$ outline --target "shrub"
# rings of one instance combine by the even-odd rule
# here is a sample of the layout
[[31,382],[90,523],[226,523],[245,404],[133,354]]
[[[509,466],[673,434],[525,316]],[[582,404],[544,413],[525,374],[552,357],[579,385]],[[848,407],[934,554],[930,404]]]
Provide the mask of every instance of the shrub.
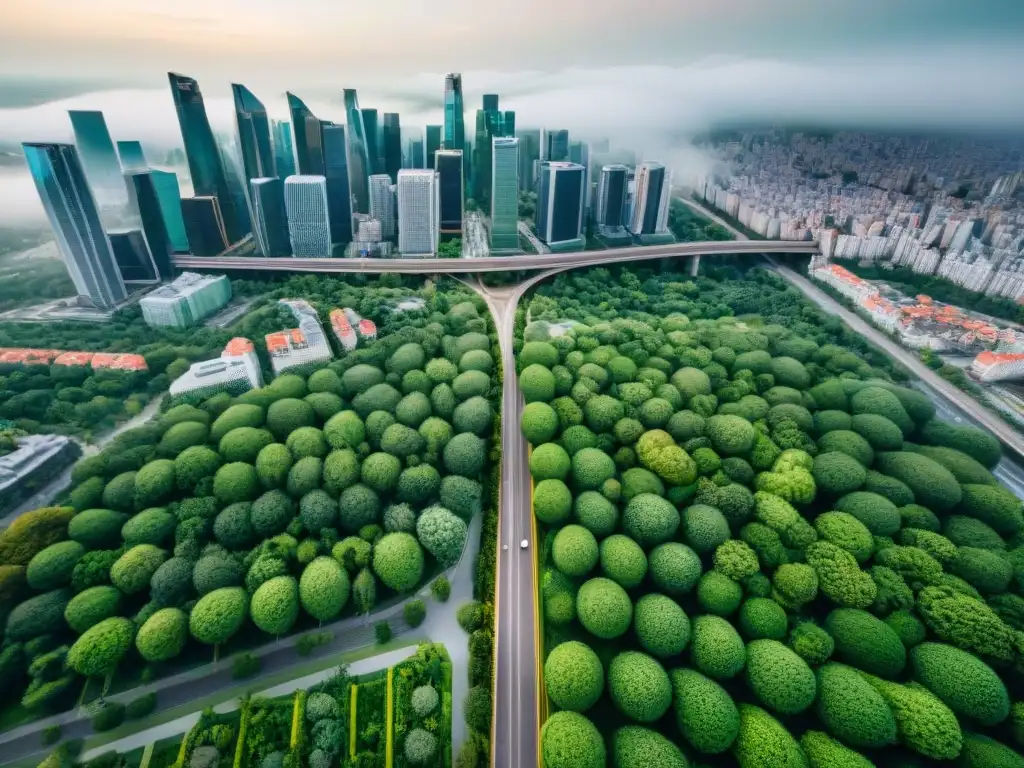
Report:
[[380,383],[372,386],[365,391],[355,396],[351,402],[352,408],[361,418],[366,419],[372,413],[376,411],[383,411],[393,415],[396,413],[396,408],[403,398],[403,394],[389,383]]
[[424,565],[423,550],[415,537],[407,533],[390,533],[382,537],[373,550],[373,570],[386,586],[398,592],[404,592],[412,589],[418,584],[422,577]]
[[749,640],[763,639],[782,640],[786,635],[788,627],[788,622],[785,611],[773,600],[761,597],[753,597],[746,600],[741,607],[739,617],[739,625],[742,632]]
[[356,451],[366,439],[366,428],[361,418],[355,411],[347,410],[334,415],[324,424],[323,433],[329,445],[335,449],[343,449],[348,448]]
[[917,502],[930,510],[943,511],[954,508],[961,501],[962,491],[954,476],[946,469],[939,464],[923,455],[906,452],[881,452],[876,457],[876,464],[879,471],[903,481],[911,490]]
[[544,763],[548,768],[604,768],[606,764],[606,748],[601,734],[591,721],[581,714],[570,711],[561,711],[551,714],[541,729],[541,752]]
[[865,491],[857,491],[845,495],[836,501],[834,505],[835,509],[848,514],[862,523],[874,536],[891,536],[899,530],[902,521],[899,511],[895,505],[883,496]]
[[747,682],[754,694],[765,706],[782,714],[796,714],[805,710],[813,703],[817,689],[814,674],[803,659],[780,642],[770,639],[757,639],[747,645],[746,673]]
[[637,602],[634,611],[634,629],[641,646],[647,651],[657,657],[668,658],[679,654],[684,650],[690,639],[690,621],[680,606],[670,598],[659,594],[653,593],[644,596]]
[[583,576],[590,572],[597,563],[599,554],[596,539],[590,531],[578,525],[568,525],[559,530],[554,539],[552,546],[552,558],[557,568],[565,574],[574,577]]
[[[1004,550],[1006,545],[1001,536],[989,526],[981,521],[973,518],[954,515],[945,519],[942,531],[945,536],[958,547],[972,547],[980,549],[999,550]],[[934,530],[930,526],[928,530]]]
[[727,620],[717,616],[697,616],[692,622],[691,659],[694,666],[705,675],[720,680],[733,678],[742,670],[746,662],[746,654],[743,642],[736,630]]
[[[577,521],[597,537],[607,536],[613,532],[618,522],[618,511],[614,504],[596,491],[585,491],[576,497],[573,507],[573,512]],[[558,520],[550,521],[544,519],[539,512],[537,517],[545,522],[557,524]],[[541,481],[537,488],[546,483],[553,483],[561,481]],[[537,509],[537,495],[535,491],[535,512]]]
[[896,742],[896,723],[892,713],[882,696],[853,668],[837,663],[828,663],[817,672],[818,690],[816,710],[818,717],[833,735],[854,747],[871,749],[884,747]]
[[884,622],[864,610],[841,608],[832,611],[825,620],[825,628],[834,639],[837,657],[857,668],[884,677],[897,677],[906,664],[906,650],[896,633]]
[[462,519],[443,507],[433,506],[421,512],[417,521],[416,532],[421,545],[434,556],[442,567],[447,567],[456,563],[461,555],[468,533],[468,526]]
[[190,447],[205,444],[211,431],[207,424],[191,420],[178,423],[170,426],[160,439],[157,450],[160,455],[170,457],[175,457]]
[[689,593],[696,585],[701,576],[702,568],[700,557],[689,547],[679,542],[667,542],[656,547],[650,552],[648,560],[649,571],[656,586],[670,595],[681,595]]
[[25,575],[28,585],[34,590],[45,591],[64,586],[69,583],[75,566],[86,551],[85,547],[76,541],[63,541],[51,545],[39,552],[29,561]]
[[[212,424],[209,431],[209,439],[215,443],[219,443],[223,436],[233,429],[240,427],[261,427],[264,422],[264,411],[261,406],[249,404],[235,404],[224,411]],[[207,442],[205,438],[201,442]]]
[[815,570],[821,592],[833,602],[843,606],[854,608],[865,608],[873,603],[877,595],[877,588],[869,575],[859,569],[856,559],[848,552],[828,542],[821,541],[810,544],[805,550],[806,562]]
[[557,479],[546,479],[537,483],[534,489],[533,500],[534,512],[539,520],[549,525],[557,525],[566,521],[571,513],[573,504],[572,495],[565,483]]
[[189,617],[183,610],[173,607],[159,609],[143,623],[135,638],[136,647],[143,659],[149,662],[160,662],[176,657],[184,647],[188,637]]
[[871,768],[874,764],[866,758],[819,731],[806,731],[800,740],[801,748],[812,765],[817,766],[842,766],[846,768]]
[[253,531],[260,537],[267,538],[283,532],[295,514],[294,503],[285,493],[279,490],[272,490],[264,493],[252,503],[250,514],[250,521]]
[[833,496],[842,496],[856,490],[862,486],[866,478],[866,472],[864,466],[846,453],[833,451],[820,454],[814,458],[812,473],[817,487],[822,493]]
[[255,468],[250,464],[239,462],[234,462],[225,465],[218,469],[214,477],[213,494],[224,506],[237,502],[254,500],[259,493],[260,487]]
[[193,608],[189,617],[189,629],[193,637],[206,644],[215,645],[226,642],[240,629],[248,614],[249,599],[245,591],[239,587],[230,587],[214,591],[200,598]]
[[399,424],[412,428],[417,428],[432,414],[432,408],[429,397],[422,392],[414,391],[402,398],[395,407],[394,412],[395,418]]
[[372,386],[384,381],[385,375],[383,371],[374,366],[366,364],[358,364],[344,371],[341,377],[342,395],[348,397],[352,397],[367,390]]
[[919,592],[916,610],[930,630],[941,639],[952,645],[972,652],[984,659],[1007,663],[1014,658],[1012,629],[984,602],[945,586],[927,586]]
[[662,665],[652,657],[642,653],[631,651],[626,651],[617,655],[611,662],[608,672],[608,684],[610,696],[618,709],[630,719],[640,722],[653,722],[659,719],[667,710],[671,704],[672,692],[670,680]]
[[98,676],[102,677],[113,671],[119,661],[130,648],[135,632],[132,622],[122,617],[112,617],[103,620],[89,628],[77,639],[68,652],[66,663],[69,668],[86,677]]
[[621,478],[623,499],[629,501],[634,497],[642,493],[648,493],[660,496],[665,495],[665,488],[660,478],[648,469],[637,467],[632,467],[623,472]]
[[898,451],[903,445],[903,434],[899,426],[887,418],[876,414],[865,413],[855,415],[851,418],[850,429],[865,438],[876,451]]
[[250,611],[254,624],[265,632],[276,636],[287,633],[294,624],[298,616],[299,604],[298,584],[292,576],[277,576],[263,583],[253,594],[250,606]]
[[[874,550],[874,542],[871,530],[857,517],[847,512],[827,512],[820,515],[815,519],[814,526],[821,539],[841,548],[853,555],[859,563],[864,563],[870,558]],[[842,498],[848,500],[855,496],[869,496],[865,493],[854,493]]]
[[532,402],[524,407],[520,422],[521,431],[529,443],[536,445],[544,443],[554,438],[557,433],[559,424],[557,415],[552,407],[545,402]]
[[581,586],[577,595],[577,610],[580,621],[591,634],[603,639],[610,639],[621,636],[627,631],[632,620],[632,603],[623,588],[609,579],[600,577],[588,580]]
[[986,431],[967,425],[953,425],[933,418],[924,425],[920,431],[923,443],[956,449],[974,458],[984,466],[991,469],[998,463],[1002,455],[1001,446],[994,436]]
[[87,589],[74,596],[68,603],[64,611],[64,618],[70,628],[77,634],[82,634],[91,627],[103,620],[117,615],[121,605],[121,592],[114,587],[107,585],[99,585]]
[[739,726],[738,710],[728,693],[717,683],[694,670],[682,668],[673,670],[670,675],[674,696],[674,711],[677,727],[688,743],[698,751],[705,754],[719,754],[728,749],[736,738]]
[[127,471],[119,474],[108,482],[103,491],[102,502],[104,507],[124,512],[131,512],[134,508],[135,479],[136,473],[132,471]]
[[539,364],[532,364],[523,368],[519,376],[519,386],[527,403],[540,402],[550,402],[555,396],[555,377],[549,368]]
[[1010,700],[1005,686],[996,673],[985,663],[973,655],[951,646],[938,643],[924,642],[913,648],[910,654],[911,667],[915,678],[937,696],[956,713],[987,726],[994,726],[1006,719],[1010,712]]
[[599,488],[605,481],[615,476],[616,468],[613,459],[598,448],[586,447],[575,452],[571,459],[571,469],[573,481],[576,488],[580,490],[590,490]]
[[683,512],[682,519],[685,542],[699,553],[710,552],[725,542],[730,536],[729,525],[722,513],[716,508],[702,504],[697,504],[686,508]]
[[739,728],[737,737],[733,745],[733,751],[740,768],[766,768],[771,765],[781,768],[795,768],[806,765],[806,759],[799,745],[788,731],[772,716],[758,707],[748,704],[740,704],[738,708],[739,714]]
[[309,456],[314,456],[320,458],[326,456],[329,450],[329,445],[322,431],[313,427],[301,427],[288,434],[286,442],[286,446],[293,457],[297,460]]
[[[601,565],[603,573],[626,589],[634,588],[640,584],[647,572],[648,563],[643,551],[635,541],[626,536],[615,534],[602,540],[599,548]],[[579,575],[567,572],[560,568],[570,576]],[[558,539],[556,535],[556,547]],[[574,528],[579,526],[568,526]]]
[[809,664],[816,666],[825,663],[831,656],[834,651],[834,642],[829,634],[812,622],[804,621],[797,624],[790,635],[789,644],[794,651]]
[[1020,532],[1024,526],[1024,515],[1021,508],[1021,501],[1011,492],[1000,486],[980,484],[964,484],[962,488],[962,496],[959,510],[965,515],[982,521],[1003,536],[1010,537]]
[[405,759],[412,765],[425,765],[435,758],[437,747],[437,738],[429,732],[420,728],[415,728],[406,735],[403,747]]
[[575,641],[569,641],[558,645],[550,652],[544,666],[545,682],[547,693],[559,709],[580,712],[584,712],[594,705],[600,697],[604,689],[604,669],[596,654],[585,644]]
[[1013,576],[1013,567],[1003,556],[990,550],[967,547],[960,547],[952,561],[950,570],[976,588],[980,593],[990,595],[998,594],[1006,591]]
[[753,426],[746,420],[739,416],[731,415],[716,415],[707,420],[707,434],[710,439],[715,450],[721,455],[740,455],[748,452],[753,445],[755,433]]
[[121,725],[124,721],[126,713],[126,708],[124,704],[117,702],[106,701],[101,705],[97,711],[92,717],[90,723],[94,731],[98,733],[109,731]]
[[151,579],[156,571],[166,558],[168,554],[163,550],[150,544],[140,544],[133,547],[123,554],[113,565],[110,572],[111,583],[124,593],[129,595],[134,594],[148,587]]
[[486,440],[469,433],[455,435],[443,449],[443,458],[444,464],[449,473],[474,478],[478,476],[483,468],[486,455]]
[[150,598],[159,605],[168,606],[178,605],[193,597],[192,573],[194,565],[193,561],[183,557],[172,557],[159,566],[150,579]]
[[202,595],[224,587],[241,586],[244,576],[244,568],[240,562],[231,556],[221,553],[214,553],[203,557],[198,560],[193,571],[193,585],[198,595]]
[[819,451],[823,452],[840,451],[852,457],[866,467],[870,467],[874,458],[874,452],[871,446],[865,438],[855,432],[848,430],[836,430],[823,435],[817,442]]
[[960,752],[962,745],[961,729],[954,713],[936,697],[925,689],[893,683],[871,675],[865,675],[865,679],[874,687],[886,702],[895,717],[898,737],[905,746],[926,756],[941,760],[953,759]]
[[643,766],[658,765],[667,768],[686,768],[688,762],[679,748],[663,735],[647,728],[636,726],[625,726],[616,731],[613,738],[613,760],[616,768],[639,768]]
[[1002,744],[987,736],[964,731],[962,747],[957,765],[962,765],[966,768],[985,768],[985,766],[1006,766],[1006,768],[1021,768],[1024,764],[1024,760],[1018,752]]
[[717,547],[714,553],[713,560],[715,570],[736,581],[740,581],[759,571],[759,564],[756,553],[744,542],[738,540],[730,539]]
[[675,507],[665,499],[650,493],[642,493],[630,499],[622,516],[622,522],[624,531],[642,546],[649,547],[662,543],[672,538],[680,524],[680,516]]
[[[246,652],[235,656],[232,661],[232,678],[236,680],[240,680],[252,677],[260,672],[262,665],[261,660],[250,653]],[[273,753],[265,758],[262,764],[264,768],[268,765],[268,761],[272,760],[274,754],[281,754],[279,753]]]
[[156,546],[164,544],[172,537],[177,523],[176,518],[163,508],[155,508],[142,511],[126,521],[121,530],[121,535],[126,545],[133,546],[139,544],[147,544]]
[[382,452],[377,452],[369,455],[363,462],[361,466],[361,479],[364,484],[375,491],[383,493],[395,489],[402,469],[401,461],[395,456]]
[[[111,510],[98,508],[90,509],[86,508],[73,516],[67,526],[67,534],[69,538],[87,548],[93,549],[116,546],[120,543],[120,530],[129,515]],[[42,549],[34,557],[46,550]],[[57,545],[51,543],[50,548]],[[68,542],[59,542],[66,545]]]

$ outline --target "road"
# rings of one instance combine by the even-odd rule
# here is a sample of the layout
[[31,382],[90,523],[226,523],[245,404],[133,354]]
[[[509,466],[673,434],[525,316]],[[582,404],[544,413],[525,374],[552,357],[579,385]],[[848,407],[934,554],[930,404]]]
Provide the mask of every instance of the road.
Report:
[[174,263],[178,269],[248,270],[332,273],[360,272],[371,273],[473,273],[498,271],[558,269],[673,257],[709,256],[729,254],[792,253],[818,254],[818,245],[814,242],[767,240],[763,241],[715,241],[597,250],[555,254],[525,254],[509,256],[492,256],[470,259],[407,259],[354,258],[336,259],[308,258],[219,257],[175,256]]
[[549,248],[540,241],[525,221],[519,220],[517,223],[517,229],[520,235],[528,240],[535,250],[537,254],[545,254],[549,253]]

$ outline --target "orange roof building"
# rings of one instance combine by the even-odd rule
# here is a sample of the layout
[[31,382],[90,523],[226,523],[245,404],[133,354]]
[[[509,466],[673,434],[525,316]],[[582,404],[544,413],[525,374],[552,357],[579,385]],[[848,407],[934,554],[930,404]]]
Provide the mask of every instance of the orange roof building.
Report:
[[95,370],[106,369],[136,371],[147,371],[148,367],[143,356],[131,353],[99,353],[45,349],[17,348],[0,348],[0,363],[13,363],[25,365],[42,365],[83,366],[88,365]]

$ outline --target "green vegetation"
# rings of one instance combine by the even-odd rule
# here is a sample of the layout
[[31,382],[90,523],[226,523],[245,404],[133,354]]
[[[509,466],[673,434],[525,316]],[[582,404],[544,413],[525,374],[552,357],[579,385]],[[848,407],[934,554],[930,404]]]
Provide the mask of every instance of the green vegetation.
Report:
[[725,269],[694,281],[664,270],[598,269],[561,275],[537,288],[518,319],[519,376],[529,402],[520,427],[532,448],[545,652],[544,676],[551,712],[542,730],[542,748],[554,765],[677,765],[681,748],[690,764],[854,768],[959,759],[958,765],[1017,765],[1010,712],[1020,692],[1024,507],[989,471],[999,459],[998,444],[979,430],[937,422],[932,401],[901,384],[902,372],[768,274]]

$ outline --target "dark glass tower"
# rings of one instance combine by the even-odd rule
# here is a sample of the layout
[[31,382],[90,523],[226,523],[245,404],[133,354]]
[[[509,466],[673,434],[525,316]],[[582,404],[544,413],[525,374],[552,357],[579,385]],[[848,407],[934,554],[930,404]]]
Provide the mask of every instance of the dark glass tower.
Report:
[[560,162],[569,161],[570,151],[569,133],[566,129],[546,131],[544,136],[545,144],[543,148],[542,160],[552,162]]
[[112,250],[123,280],[128,281],[154,281],[158,278],[156,268],[145,238],[141,230],[133,229],[132,230],[112,231],[109,235]]
[[465,143],[464,108],[461,73],[448,73],[445,78],[444,111],[444,145],[445,149],[465,150]]
[[391,178],[393,184],[397,182],[397,173],[402,167],[402,149],[400,119],[399,113],[384,113],[382,133],[385,171]]
[[294,135],[295,156],[297,160],[297,170],[299,175],[323,175],[323,160],[321,130],[321,122],[304,103],[304,102],[293,94],[287,93],[289,107]]
[[348,132],[350,189],[354,204],[354,212],[369,213],[369,193],[368,178],[373,168],[366,138],[366,128],[363,122],[363,116],[358,104],[356,89],[344,89],[344,99],[346,114],[346,125]]
[[384,165],[381,145],[382,143],[381,128],[378,117],[378,111],[374,108],[362,108],[361,111],[365,133],[367,150],[370,161],[370,175],[376,175],[384,172]]
[[125,201],[125,190],[121,175],[121,169],[111,136],[108,129],[102,111],[79,111],[73,110],[69,113],[80,158],[85,170],[86,176],[98,203],[102,206],[124,205]]
[[437,125],[428,125],[426,128],[425,151],[425,168],[434,168],[434,159],[436,151],[442,148],[443,140],[443,126]]
[[253,204],[253,212],[254,234],[261,253],[268,257],[285,257],[291,255],[287,217],[284,199],[284,185],[282,179],[274,177],[251,179],[251,193]]
[[492,188],[492,171],[493,139],[514,135],[514,129],[510,132],[504,122],[505,113],[498,110],[498,96],[493,94],[484,95],[484,109],[477,112],[474,148],[473,175],[473,186],[474,196],[485,211],[489,208]]
[[195,195],[200,198],[213,196],[217,198],[224,231],[229,242],[237,242],[245,234],[234,198],[229,187],[224,167],[206,111],[204,101],[196,80],[174,73],[167,73],[176,109]]
[[108,239],[102,227],[97,206],[86,179],[76,148],[69,144],[24,143],[23,149],[29,169],[69,273],[79,296],[88,298],[94,306],[109,308],[124,300],[127,293]]
[[499,94],[484,94],[482,98],[482,105],[483,111],[498,111],[499,107]]
[[598,187],[597,202],[594,214],[595,223],[600,227],[604,227],[617,229],[626,226],[625,216],[628,178],[628,169],[623,165],[606,165],[602,167]]
[[424,143],[422,139],[410,139],[408,144],[409,150],[409,167],[413,169],[424,169]]
[[231,136],[226,133],[220,133],[215,136],[220,154],[227,184],[236,208],[240,231],[244,234],[251,234],[251,225],[247,185],[244,179],[245,173],[243,169],[237,146]]
[[[141,223],[142,230],[159,277],[167,280],[174,279],[172,255],[177,249],[172,241],[155,175],[164,172],[144,170],[126,172],[125,177],[127,184],[131,209]],[[180,203],[176,200],[179,221],[184,235],[184,224],[181,220]],[[144,278],[130,278],[125,275],[125,279],[146,279]]]
[[208,257],[217,256],[229,246],[219,198],[215,196],[198,196],[200,197],[182,198],[181,203],[182,214],[191,251],[194,256]]
[[581,165],[565,162],[545,162],[541,164],[536,224],[539,238],[550,246],[577,241],[581,238],[584,204],[585,169]]
[[244,182],[247,186],[250,179],[271,176],[274,172],[274,154],[270,131],[270,126],[265,107],[244,85],[232,84],[235,115],[244,173]]
[[519,182],[520,190],[527,190],[531,191],[535,190],[536,174],[536,165],[540,157],[541,130],[536,129],[517,130],[515,134],[520,139],[519,160],[520,165],[519,174]]
[[514,137],[516,124],[515,119],[515,112],[512,110],[506,110],[503,114],[503,136],[508,137]]
[[290,121],[273,121],[272,125],[275,161],[275,172],[277,177],[283,179],[296,173]]
[[345,245],[352,240],[352,199],[349,180],[348,151],[345,126],[331,123],[323,126],[323,145],[325,164],[325,173],[328,202],[328,214],[332,245]]
[[435,156],[435,169],[438,175],[440,210],[440,233],[445,234],[461,235],[463,226],[464,208],[464,186],[463,155],[462,151],[445,149],[437,152]]

